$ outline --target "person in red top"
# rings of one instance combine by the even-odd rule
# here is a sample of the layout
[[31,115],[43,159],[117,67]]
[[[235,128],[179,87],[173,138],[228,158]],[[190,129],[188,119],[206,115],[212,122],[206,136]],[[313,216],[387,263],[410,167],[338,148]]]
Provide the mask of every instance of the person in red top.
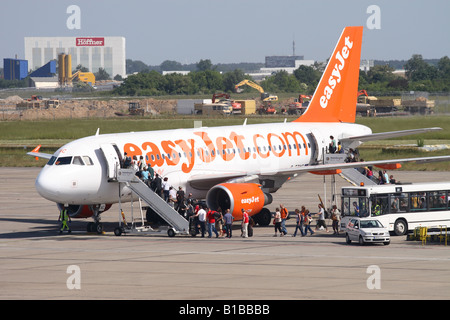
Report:
[[217,213],[213,210],[209,210],[207,214],[208,228],[208,238],[211,238],[212,236],[212,232],[214,232],[216,236],[216,238],[219,236],[217,231],[215,227],[215,213]]
[[241,226],[242,230],[242,237],[244,238],[248,238],[248,231],[249,217],[247,212],[243,209],[241,209],[242,213],[242,217],[243,217]]

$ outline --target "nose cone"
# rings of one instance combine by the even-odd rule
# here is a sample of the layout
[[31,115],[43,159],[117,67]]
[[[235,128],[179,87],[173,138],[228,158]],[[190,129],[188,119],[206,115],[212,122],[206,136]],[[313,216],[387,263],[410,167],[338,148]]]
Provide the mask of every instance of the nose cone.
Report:
[[42,197],[55,202],[58,202],[57,198],[59,193],[58,179],[52,176],[48,170],[44,167],[39,174],[35,182],[35,186],[37,191]]

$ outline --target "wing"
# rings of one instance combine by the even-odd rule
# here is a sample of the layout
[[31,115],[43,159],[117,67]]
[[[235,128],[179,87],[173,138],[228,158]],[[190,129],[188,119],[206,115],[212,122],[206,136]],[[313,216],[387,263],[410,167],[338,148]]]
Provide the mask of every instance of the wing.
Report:
[[290,175],[308,172],[312,173],[321,174],[325,174],[340,173],[335,171],[340,169],[353,168],[372,166],[384,167],[390,169],[399,168],[398,164],[405,163],[420,163],[441,162],[450,161],[450,156],[436,156],[434,157],[429,157],[407,158],[387,160],[366,161],[362,162],[338,163],[331,164],[311,165],[306,165],[301,167],[285,169],[280,170],[276,171],[260,173],[260,174],[271,175],[275,175],[279,174],[286,175]]
[[41,145],[38,145],[37,147],[32,150],[32,151],[27,153],[27,155],[34,156],[35,156],[37,160],[37,158],[42,158],[49,159],[53,156],[50,154],[39,152]]
[[406,130],[386,132],[370,134],[371,135],[354,136],[346,138],[343,138],[339,140],[342,144],[349,144],[355,141],[364,142],[378,140],[398,137],[416,134],[432,132],[439,131],[443,129],[435,126],[431,128],[426,128]]

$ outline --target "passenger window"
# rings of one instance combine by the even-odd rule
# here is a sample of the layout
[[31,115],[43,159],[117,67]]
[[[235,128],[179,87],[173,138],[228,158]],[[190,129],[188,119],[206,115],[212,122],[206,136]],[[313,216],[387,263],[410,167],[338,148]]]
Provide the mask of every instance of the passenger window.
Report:
[[84,164],[80,156],[75,156],[73,159],[73,160],[72,164],[77,165],[84,165]]

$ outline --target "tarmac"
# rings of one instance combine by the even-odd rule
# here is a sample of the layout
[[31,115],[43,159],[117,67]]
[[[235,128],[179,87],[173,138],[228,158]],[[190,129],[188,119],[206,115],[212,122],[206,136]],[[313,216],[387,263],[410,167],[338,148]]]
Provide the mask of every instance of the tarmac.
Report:
[[[102,236],[85,232],[87,220],[75,220],[71,223],[72,233],[59,235],[58,211],[55,205],[39,196],[33,185],[40,168],[0,168],[0,300],[97,300],[136,299],[189,301],[218,300],[234,301],[247,300],[358,300],[363,299],[382,300],[450,299],[450,246],[407,241],[405,237],[391,237],[391,244],[387,246],[380,245],[360,246],[356,244],[347,245],[343,236],[319,230],[312,236],[291,237],[296,219],[287,220],[289,235],[282,237],[273,237],[273,226],[255,228],[253,238],[240,238],[239,223],[235,224],[233,238],[204,238],[178,235],[172,238],[165,235],[128,235],[117,237],[113,231],[119,220],[118,206],[114,205],[102,218],[106,230]],[[318,193],[328,204],[331,198],[330,176],[325,189],[322,176],[307,174],[287,182],[274,196],[274,202],[268,206],[272,212],[281,202],[291,211],[302,205],[317,213]],[[450,181],[450,172],[398,172],[393,175],[402,182]],[[337,190],[349,183],[337,176]],[[129,219],[130,208],[125,205],[124,210]]]

